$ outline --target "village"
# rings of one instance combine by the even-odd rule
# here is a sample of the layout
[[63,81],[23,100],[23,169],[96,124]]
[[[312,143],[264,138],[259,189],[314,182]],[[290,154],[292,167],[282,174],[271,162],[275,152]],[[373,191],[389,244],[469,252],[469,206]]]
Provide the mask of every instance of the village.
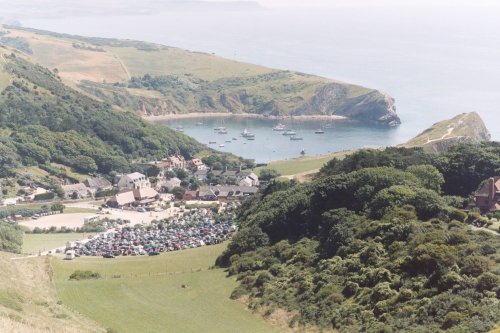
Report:
[[[42,247],[31,255],[41,255],[59,253],[68,253],[67,258],[73,258],[82,255],[96,255],[110,257],[121,255],[159,254],[158,253],[219,243],[230,238],[236,227],[233,223],[232,212],[242,199],[255,195],[261,185],[259,178],[255,173],[241,168],[217,170],[207,167],[201,159],[194,158],[189,160],[180,155],[171,155],[162,160],[139,164],[137,169],[148,171],[143,173],[138,171],[125,174],[118,174],[111,177],[96,176],[77,183],[61,185],[57,191],[33,185],[25,189],[26,195],[20,197],[3,199],[1,203],[6,209],[17,212],[11,215],[0,216],[0,219],[21,226],[32,233],[48,233],[90,231],[100,233],[95,236],[52,249]],[[43,210],[39,211],[29,208],[40,204]],[[224,219],[219,218],[223,213]]]

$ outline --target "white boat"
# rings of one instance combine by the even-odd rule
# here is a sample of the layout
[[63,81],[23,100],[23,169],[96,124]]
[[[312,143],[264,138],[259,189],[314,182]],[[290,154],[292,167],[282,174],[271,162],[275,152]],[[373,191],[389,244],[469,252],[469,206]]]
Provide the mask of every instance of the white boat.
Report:
[[204,124],[202,122],[198,122],[197,121],[196,126],[201,126]]
[[283,132],[282,135],[289,136],[293,136],[297,134],[295,131],[289,130],[287,130]]
[[226,146],[224,144],[220,144],[219,147],[221,147],[221,148]]
[[292,136],[291,135],[290,140],[297,141],[303,140],[303,138],[301,137],[296,136]]
[[273,131],[284,131],[285,129],[285,125],[280,123],[278,124],[277,125],[273,127]]
[[315,132],[315,134],[324,134],[325,132],[321,129],[317,129]]
[[255,134],[253,134],[245,128],[241,134],[241,136],[248,139],[249,138],[254,138],[255,136]]
[[229,132],[225,129],[221,129],[223,130],[219,130],[218,133],[219,134],[226,134]]
[[217,127],[216,128],[215,126],[214,131],[220,132],[221,131],[225,131],[226,129],[225,127],[221,126]]

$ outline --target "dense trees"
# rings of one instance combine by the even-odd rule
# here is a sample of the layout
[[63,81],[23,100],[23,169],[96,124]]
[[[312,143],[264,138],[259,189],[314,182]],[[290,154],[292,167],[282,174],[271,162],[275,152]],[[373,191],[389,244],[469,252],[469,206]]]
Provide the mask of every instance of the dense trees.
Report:
[[[216,264],[228,267],[229,274],[236,275],[240,285],[233,291],[232,298],[248,295],[249,306],[270,314],[278,307],[296,314],[290,324],[311,325],[336,329],[342,332],[438,332],[445,329],[454,332],[488,332],[500,315],[499,254],[500,238],[487,232],[473,232],[465,222],[485,220],[474,213],[468,215],[460,210],[465,200],[455,194],[469,193],[478,186],[482,179],[491,176],[497,166],[496,157],[489,160],[475,157],[477,152],[495,150],[497,143],[491,143],[476,147],[467,145],[440,156],[428,155],[417,149],[364,150],[341,161],[335,160],[329,163],[311,184],[276,180],[259,196],[244,202],[238,214],[240,230]],[[452,186],[450,182],[458,174],[467,179],[466,184]],[[471,156],[458,156],[457,151]]]
[[0,128],[9,128],[0,135],[0,169],[3,174],[21,162],[26,165],[41,165],[54,162],[70,166],[83,173],[109,173],[113,171],[121,171],[126,172],[131,170],[131,164],[137,161],[163,158],[167,153],[179,153],[188,157],[200,150],[202,146],[190,138],[162,126],[147,123],[132,113],[115,111],[110,105],[96,101],[62,84],[52,72],[40,66],[32,64],[18,57],[10,56],[8,60],[7,68],[16,78],[15,83],[7,87],[0,96]]

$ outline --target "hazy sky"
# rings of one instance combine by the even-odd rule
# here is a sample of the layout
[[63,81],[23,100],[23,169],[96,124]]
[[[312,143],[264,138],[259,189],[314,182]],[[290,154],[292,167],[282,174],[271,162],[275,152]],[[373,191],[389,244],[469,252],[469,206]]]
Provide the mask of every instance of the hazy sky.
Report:
[[428,5],[439,6],[474,5],[472,6],[482,5],[486,6],[496,4],[497,0],[257,0],[261,5],[267,7],[283,7],[306,8],[344,7],[363,6],[397,5],[398,6],[417,6]]

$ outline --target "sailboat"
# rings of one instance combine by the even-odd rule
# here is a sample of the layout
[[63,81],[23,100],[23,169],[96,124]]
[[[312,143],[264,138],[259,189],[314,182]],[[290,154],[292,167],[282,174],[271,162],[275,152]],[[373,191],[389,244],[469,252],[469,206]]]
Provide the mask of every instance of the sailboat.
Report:
[[280,123],[277,124],[277,125],[273,127],[273,131],[284,131],[285,129],[285,125]]

